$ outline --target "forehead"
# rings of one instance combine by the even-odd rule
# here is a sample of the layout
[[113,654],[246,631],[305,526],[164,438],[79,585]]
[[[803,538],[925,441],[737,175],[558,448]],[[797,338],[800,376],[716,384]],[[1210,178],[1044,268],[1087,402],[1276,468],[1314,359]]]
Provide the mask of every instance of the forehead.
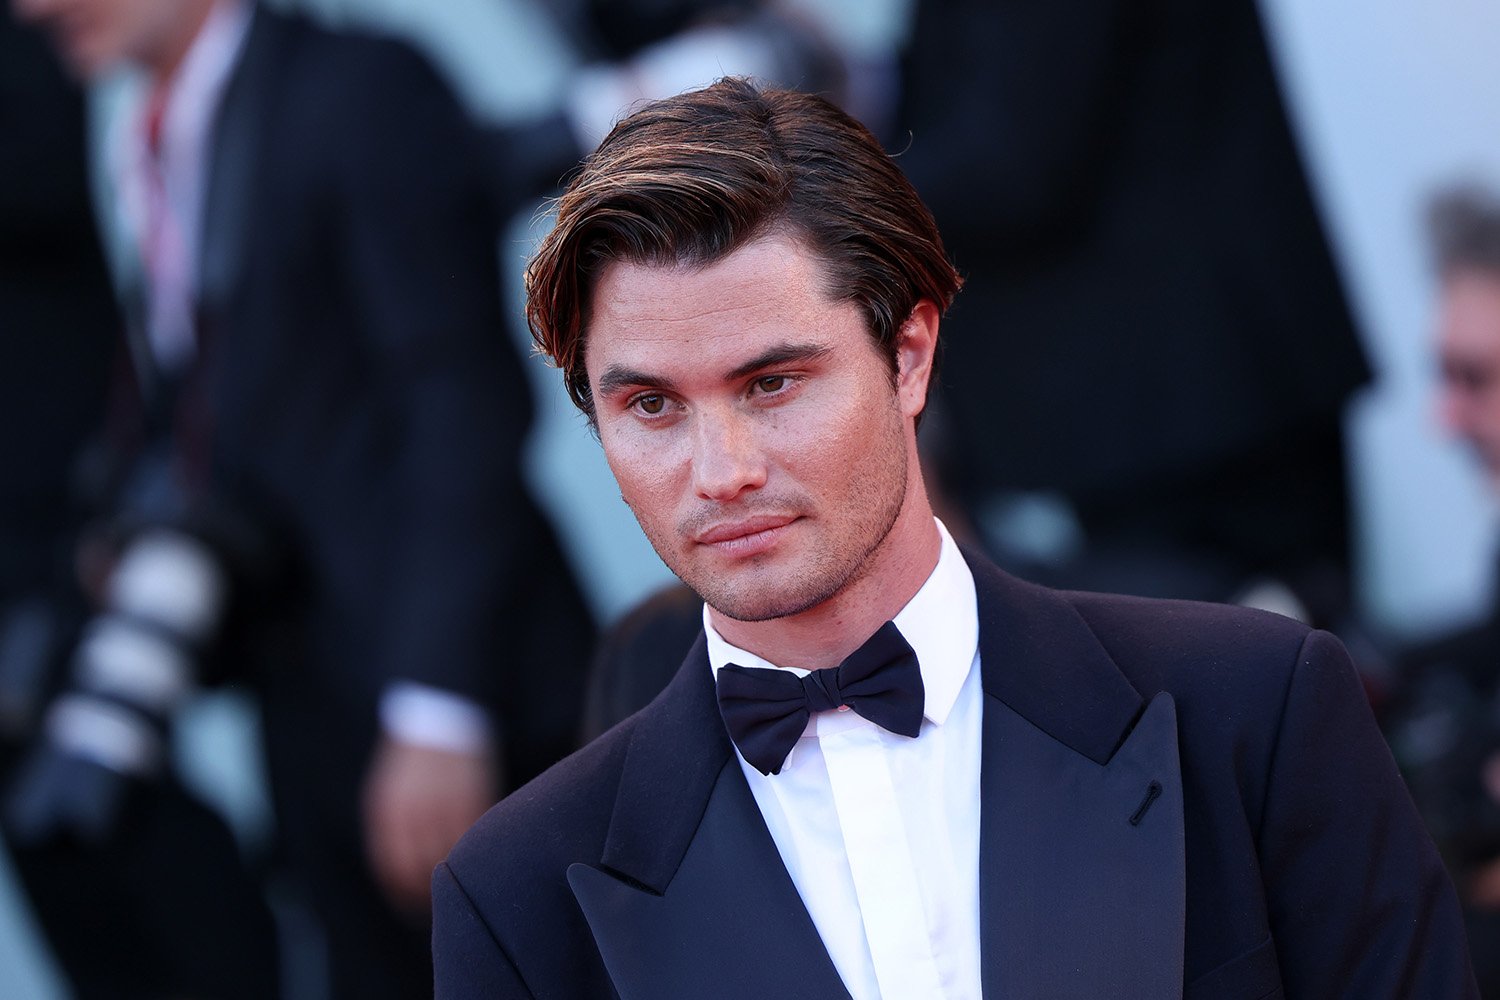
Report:
[[658,360],[729,360],[773,337],[839,337],[852,325],[862,331],[861,312],[852,302],[835,300],[827,291],[825,265],[793,238],[776,236],[752,242],[727,257],[703,267],[615,262],[604,269],[595,286],[585,348],[585,361],[592,378],[604,363],[637,362],[639,355]]

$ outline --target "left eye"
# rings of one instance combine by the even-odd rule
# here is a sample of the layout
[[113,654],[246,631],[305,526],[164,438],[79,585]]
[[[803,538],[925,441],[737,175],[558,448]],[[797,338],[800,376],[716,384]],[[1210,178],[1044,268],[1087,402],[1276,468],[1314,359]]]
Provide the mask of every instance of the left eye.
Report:
[[786,380],[786,376],[775,375],[771,376],[765,376],[756,380],[756,386],[761,392],[770,393],[778,392],[785,386]]

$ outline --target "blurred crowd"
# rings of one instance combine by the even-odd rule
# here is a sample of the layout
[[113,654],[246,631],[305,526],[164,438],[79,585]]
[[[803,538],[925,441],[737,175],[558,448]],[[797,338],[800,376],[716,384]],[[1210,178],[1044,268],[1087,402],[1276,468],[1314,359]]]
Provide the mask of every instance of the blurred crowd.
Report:
[[[1500,615],[1418,645],[1394,640],[1358,601],[1345,424],[1350,399],[1374,377],[1291,123],[1257,3],[1091,2],[1080,8],[949,0],[845,4],[823,0],[492,0],[566,52],[563,86],[519,112],[480,114],[456,75],[394,32],[255,0],[11,0],[0,15],[0,702],[0,838],[48,947],[76,997],[401,998],[431,995],[427,886],[431,868],[490,803],[654,697],[697,634],[701,604],[684,588],[668,586],[620,617],[598,600],[601,568],[584,525],[540,502],[532,479],[535,363],[520,346],[514,220],[542,217],[556,183],[632,105],[734,74],[832,95],[884,140],[925,197],[967,283],[942,331],[946,344],[923,444],[947,526],[1018,574],[1055,586],[1254,604],[1339,632],[1360,660],[1375,711],[1467,902],[1482,988],[1500,998]],[[1443,420],[1500,489],[1500,194],[1480,184],[1433,194],[1428,236],[1438,308],[1430,344]],[[211,690],[245,691],[255,702],[273,825],[248,839],[177,773],[178,718]]]

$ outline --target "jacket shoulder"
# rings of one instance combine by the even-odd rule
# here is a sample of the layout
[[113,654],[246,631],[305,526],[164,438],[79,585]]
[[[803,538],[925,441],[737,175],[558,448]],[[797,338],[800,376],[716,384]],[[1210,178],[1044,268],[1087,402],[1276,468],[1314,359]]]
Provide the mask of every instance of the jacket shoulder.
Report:
[[1278,746],[1299,691],[1306,697],[1308,678],[1324,678],[1338,693],[1337,702],[1368,716],[1354,666],[1334,636],[1278,614],[1228,605],[1093,594],[1063,594],[1120,671],[1146,702],[1165,691],[1174,700],[1190,803],[1188,824],[1253,831],[1260,826]]
[[620,774],[633,727],[628,721],[549,769],[493,806],[463,837],[435,873],[433,902],[435,971],[440,988],[456,996],[496,995],[492,982],[525,983],[530,995],[599,996],[608,977],[591,945],[592,936],[567,882],[567,867],[576,862],[597,863],[603,851]]
[[1273,613],[1230,605],[1063,591],[1060,595],[1069,602],[1114,662],[1146,699],[1164,690],[1178,698],[1255,698],[1257,692],[1279,705],[1297,663],[1314,632],[1307,624]]
[[[460,840],[438,871],[451,892],[434,894],[434,925],[445,929],[444,956],[454,952],[458,939],[478,933],[512,958],[514,971],[534,987],[542,983],[556,991],[571,983],[561,995],[589,995],[604,975],[596,954],[582,944],[593,940],[567,881],[567,867],[576,862],[597,864],[602,852],[632,726],[623,724],[523,785],[489,810]],[[468,968],[459,972],[445,968],[439,972],[469,978],[487,970]],[[563,955],[572,956],[564,963],[554,960]]]
[[622,766],[635,721],[629,720],[567,757],[497,802],[460,840],[447,859],[450,866],[466,885],[473,881],[485,886],[514,885],[543,875],[559,875],[573,861],[597,862],[611,816]]

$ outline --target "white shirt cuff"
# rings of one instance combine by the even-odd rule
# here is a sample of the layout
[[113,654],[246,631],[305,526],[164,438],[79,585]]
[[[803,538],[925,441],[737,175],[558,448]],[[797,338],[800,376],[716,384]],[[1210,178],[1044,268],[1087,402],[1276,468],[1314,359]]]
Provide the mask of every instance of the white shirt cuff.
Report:
[[391,685],[383,694],[379,706],[380,723],[387,735],[400,741],[432,749],[461,753],[481,753],[493,745],[493,728],[487,712],[468,698],[443,690],[412,682],[401,681]]

